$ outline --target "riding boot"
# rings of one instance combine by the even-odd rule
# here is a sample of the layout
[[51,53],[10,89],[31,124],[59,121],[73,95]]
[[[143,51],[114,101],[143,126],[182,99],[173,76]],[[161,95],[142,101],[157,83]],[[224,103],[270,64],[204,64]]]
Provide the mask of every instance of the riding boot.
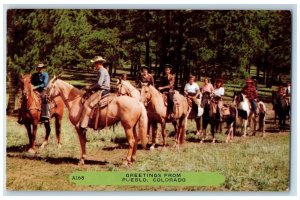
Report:
[[49,104],[47,102],[43,101],[42,104],[42,108],[40,120],[41,123],[49,122],[50,117]]
[[22,115],[22,111],[20,108],[18,111],[18,121],[17,122],[22,125],[23,123],[24,125],[24,123]]

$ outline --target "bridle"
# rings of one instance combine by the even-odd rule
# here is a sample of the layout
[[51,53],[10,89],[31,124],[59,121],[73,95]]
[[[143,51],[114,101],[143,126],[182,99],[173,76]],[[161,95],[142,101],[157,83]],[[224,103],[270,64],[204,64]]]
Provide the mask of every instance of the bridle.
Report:
[[[149,89],[147,96],[145,97],[146,101],[144,101],[145,107],[148,107],[149,103],[151,102],[152,96],[150,92],[150,91]],[[145,86],[143,87],[147,87],[149,86]]]
[[75,100],[80,97],[82,98],[82,95],[78,95],[75,97],[71,99],[65,98],[64,95],[61,94],[61,91],[58,87],[58,91],[56,95],[50,97],[48,94],[49,94],[51,89],[55,87],[52,84],[50,88],[48,84],[46,95],[47,93],[46,98],[50,101],[54,101],[55,103],[54,99],[59,96],[61,96],[61,97],[65,103],[65,104],[69,110],[70,108],[68,104],[68,102],[71,102]]
[[[134,91],[134,87],[131,91],[127,86],[123,85],[125,84],[120,83],[120,88],[118,92],[119,95],[126,95],[132,97],[132,94],[130,94]],[[124,88],[125,92],[126,93],[121,93],[122,89],[122,86]]]

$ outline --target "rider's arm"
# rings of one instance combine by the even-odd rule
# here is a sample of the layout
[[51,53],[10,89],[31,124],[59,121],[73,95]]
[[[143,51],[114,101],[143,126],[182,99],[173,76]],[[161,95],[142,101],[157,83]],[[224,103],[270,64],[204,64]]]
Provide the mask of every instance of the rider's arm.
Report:
[[33,88],[36,89],[48,87],[47,86],[49,78],[48,74],[47,73],[43,73],[43,82],[39,85],[37,85]]

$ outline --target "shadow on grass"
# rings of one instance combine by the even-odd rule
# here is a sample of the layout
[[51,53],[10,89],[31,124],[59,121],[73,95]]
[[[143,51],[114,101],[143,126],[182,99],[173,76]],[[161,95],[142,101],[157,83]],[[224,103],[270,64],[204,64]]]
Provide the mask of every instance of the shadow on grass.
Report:
[[[56,157],[58,158],[52,157],[47,157],[49,156],[43,157],[39,157],[38,155],[34,155],[27,152],[22,152],[24,153],[18,154],[7,153],[7,157],[13,158],[26,159],[30,160],[43,161],[52,164],[72,164],[77,165],[79,161],[79,159],[70,157]],[[105,165],[109,163],[107,161],[89,160],[85,160],[85,164],[90,165]]]
[[17,152],[21,152],[19,153],[26,151],[27,147],[27,145],[21,145],[17,146],[11,146],[6,148],[6,152],[15,152],[16,153]]

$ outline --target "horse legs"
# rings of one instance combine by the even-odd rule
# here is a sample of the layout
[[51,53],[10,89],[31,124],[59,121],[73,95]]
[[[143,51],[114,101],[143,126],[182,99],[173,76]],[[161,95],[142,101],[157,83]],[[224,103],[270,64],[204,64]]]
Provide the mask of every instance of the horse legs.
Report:
[[180,144],[183,144],[185,140],[186,134],[186,124],[187,122],[185,118],[181,119],[180,118],[181,129],[178,131],[180,131],[180,135],[179,140]]
[[25,125],[27,132],[29,141],[29,145],[27,149],[28,150],[32,148],[33,148],[33,143],[31,129],[31,124],[25,123]]
[[131,160],[133,163],[136,159],[136,155],[138,142],[138,138],[136,128],[136,126],[133,130],[133,134],[135,142],[134,144],[133,151],[132,155]]
[[211,133],[213,138],[212,143],[215,143],[215,132],[218,128],[218,123],[216,122],[211,122]]
[[247,131],[248,119],[247,119],[243,121],[243,130],[244,128],[243,132],[244,132],[243,136],[246,137]]
[[157,136],[157,123],[155,122],[156,123],[152,123],[152,143],[150,149],[151,150],[153,150],[155,148]]
[[201,136],[202,132],[201,127],[201,120],[200,119],[202,118],[195,118],[196,126],[197,130],[196,135]]
[[161,123],[161,132],[163,140],[163,148],[166,144],[166,140],[165,129],[166,124],[165,123]]
[[41,148],[44,148],[47,144],[48,146],[48,140],[51,130],[50,126],[50,122],[48,121],[49,122],[45,122],[44,125],[46,132],[46,133],[43,144],[42,143]]
[[134,132],[133,128],[124,128],[125,130],[126,136],[128,141],[129,147],[126,159],[127,160],[123,163],[126,165],[131,164],[133,159],[134,158],[132,158],[136,151],[137,143],[136,138],[137,140],[137,136],[138,135],[134,134]]
[[254,115],[252,121],[253,119],[253,132],[252,136],[255,136],[256,135],[256,131],[257,121],[255,116]]
[[86,137],[86,130],[81,129],[80,127],[76,127],[76,129],[78,136],[81,148],[81,156],[78,164],[80,165],[84,165],[84,161],[86,158],[86,140],[87,142]]
[[56,136],[59,149],[61,146],[61,140],[60,136],[61,132],[61,127],[62,117],[57,115],[55,117],[55,124]]

